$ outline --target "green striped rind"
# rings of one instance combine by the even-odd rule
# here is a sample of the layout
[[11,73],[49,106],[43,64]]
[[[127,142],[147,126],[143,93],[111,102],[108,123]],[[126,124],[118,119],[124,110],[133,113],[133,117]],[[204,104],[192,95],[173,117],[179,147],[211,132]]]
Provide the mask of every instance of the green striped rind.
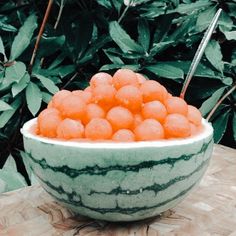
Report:
[[200,180],[206,169],[212,152],[213,141],[212,140],[212,132],[205,137],[191,144],[185,144],[173,146],[153,147],[127,148],[123,150],[104,148],[85,148],[69,146],[68,147],[41,142],[36,139],[24,137],[25,150],[28,154],[31,166],[45,190],[60,202],[81,214],[94,218],[112,221],[124,221],[137,220],[151,217],[168,209],[178,204]]

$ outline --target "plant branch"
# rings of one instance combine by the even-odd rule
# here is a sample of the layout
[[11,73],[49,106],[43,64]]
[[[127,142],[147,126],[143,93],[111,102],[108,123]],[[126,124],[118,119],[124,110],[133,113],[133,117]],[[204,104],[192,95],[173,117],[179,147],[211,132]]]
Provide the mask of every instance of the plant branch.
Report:
[[129,1],[126,7],[121,15],[118,20],[118,23],[122,22],[121,21],[124,17],[132,2],[132,0],[129,0]]
[[78,74],[78,72],[76,72],[68,81],[61,89],[63,89],[67,87],[76,77]]
[[54,27],[55,31],[56,30],[59,22],[61,18],[64,6],[64,0],[61,0],[61,2],[58,14]]
[[50,12],[53,1],[54,0],[49,0],[47,8],[44,16],[43,21],[40,28],[36,41],[33,52],[30,62],[29,67],[29,71],[30,75],[32,73],[32,69],[36,55],[39,45],[40,40],[42,36],[46,23]]
[[208,122],[212,116],[219,106],[224,100],[225,99],[232,93],[233,93],[233,92],[236,88],[236,82],[233,87],[223,96],[222,97],[216,104],[208,115],[206,119]]

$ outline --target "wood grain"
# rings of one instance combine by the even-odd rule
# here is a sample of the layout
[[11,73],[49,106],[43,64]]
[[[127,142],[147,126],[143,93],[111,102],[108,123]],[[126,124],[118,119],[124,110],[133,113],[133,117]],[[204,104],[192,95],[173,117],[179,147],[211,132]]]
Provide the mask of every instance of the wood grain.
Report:
[[200,184],[183,202],[173,209],[168,211],[157,217],[143,221],[127,223],[109,223],[90,219],[76,215],[53,200],[39,185],[23,188],[16,191],[5,193],[0,196],[0,236],[70,236],[74,235],[99,236],[172,236],[217,236],[221,235],[230,236],[236,236],[236,150],[219,145],[215,145],[212,159],[208,170]]

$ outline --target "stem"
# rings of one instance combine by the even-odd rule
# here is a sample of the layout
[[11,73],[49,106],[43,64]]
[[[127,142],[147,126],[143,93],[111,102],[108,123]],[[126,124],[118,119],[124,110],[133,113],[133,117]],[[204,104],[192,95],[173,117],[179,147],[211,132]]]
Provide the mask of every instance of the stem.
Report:
[[63,89],[67,87],[76,77],[78,74],[78,72],[76,72],[68,81],[61,89]]
[[118,22],[119,24],[121,21],[124,17],[126,13],[132,2],[132,0],[129,0],[129,1],[121,16],[119,17]]
[[64,6],[64,0],[61,0],[61,2],[58,14],[54,27],[55,31],[56,30],[59,22],[62,15],[63,10]]
[[33,52],[30,62],[29,67],[29,71],[30,75],[32,73],[32,69],[36,55],[36,53],[38,49],[40,40],[42,36],[45,26],[46,23],[50,12],[53,1],[54,0],[49,0],[47,8],[44,16],[43,21],[40,28],[36,41]]
[[233,87],[219,100],[208,115],[206,119],[208,122],[212,116],[219,106],[224,100],[225,99],[236,89],[236,82]]

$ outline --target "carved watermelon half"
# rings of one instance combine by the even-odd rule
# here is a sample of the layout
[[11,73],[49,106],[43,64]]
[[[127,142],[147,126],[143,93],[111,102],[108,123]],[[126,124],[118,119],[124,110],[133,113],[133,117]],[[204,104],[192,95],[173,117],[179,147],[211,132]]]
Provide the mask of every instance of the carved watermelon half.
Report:
[[59,141],[41,137],[33,134],[30,130],[36,123],[36,118],[26,123],[21,130],[24,138],[24,145],[31,167],[44,189],[59,202],[78,213],[92,218],[110,221],[131,221],[143,219],[154,216],[173,207],[177,204],[198,184],[207,168],[212,153],[213,143],[213,130],[211,125],[204,120],[202,121],[204,129],[201,133],[194,137],[184,139],[172,140],[125,143],[88,143],[63,141]]

